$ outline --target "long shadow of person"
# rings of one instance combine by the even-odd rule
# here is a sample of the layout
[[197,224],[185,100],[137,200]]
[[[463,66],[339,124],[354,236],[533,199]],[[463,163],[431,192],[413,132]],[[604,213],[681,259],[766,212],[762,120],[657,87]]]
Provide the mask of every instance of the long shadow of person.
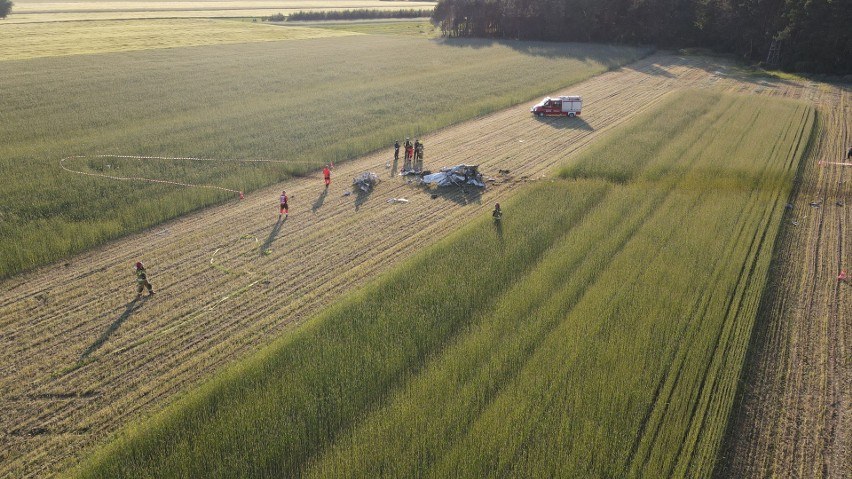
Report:
[[399,159],[395,157],[393,161],[392,166],[390,172],[390,177],[392,178],[396,176],[398,172],[398,169]]
[[315,201],[312,206],[312,213],[316,213],[319,208],[321,208],[328,194],[328,190],[324,189],[317,199]]
[[497,233],[498,241],[502,244],[504,240],[503,235],[503,229],[502,220],[495,219],[494,222],[496,233]]
[[287,216],[282,219],[278,220],[266,239],[259,249],[259,254],[264,255],[276,238],[283,224],[283,223],[287,221]]
[[121,325],[124,322],[137,310],[139,309],[144,301],[144,299],[137,297],[127,304],[123,313],[102,333],[100,337],[85,350],[79,360],[83,360],[99,349]]

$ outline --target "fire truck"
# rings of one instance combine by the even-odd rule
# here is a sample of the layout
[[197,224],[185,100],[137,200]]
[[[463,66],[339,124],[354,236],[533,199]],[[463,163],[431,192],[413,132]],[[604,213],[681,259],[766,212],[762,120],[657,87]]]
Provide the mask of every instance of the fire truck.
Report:
[[542,101],[532,107],[530,111],[537,116],[541,117],[546,116],[561,116],[574,117],[581,114],[582,104],[582,98],[579,96],[562,96],[555,98],[545,97]]

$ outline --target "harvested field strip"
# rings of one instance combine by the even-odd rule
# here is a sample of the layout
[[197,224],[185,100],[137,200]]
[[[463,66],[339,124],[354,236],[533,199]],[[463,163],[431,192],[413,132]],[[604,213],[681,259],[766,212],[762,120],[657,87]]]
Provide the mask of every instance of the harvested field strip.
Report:
[[[426,255],[392,273],[380,286],[370,287],[331,309],[326,319],[317,320],[253,360],[250,366],[229,372],[221,383],[210,385],[207,393],[189,398],[190,408],[175,407],[165,425],[173,421],[190,426],[199,410],[216,411],[205,429],[190,433],[201,440],[221,437],[220,446],[209,449],[210,455],[193,466],[172,458],[190,459],[198,453],[179,430],[165,436],[150,435],[141,428],[143,442],[131,445],[137,458],[151,458],[159,450],[172,450],[176,454],[156,466],[153,462],[137,463],[157,475],[168,476],[182,470],[192,476],[205,475],[222,477],[274,474],[292,475],[298,473],[308,459],[356,420],[361,411],[380,401],[395,384],[415,372],[425,358],[431,356],[471,320],[480,309],[486,308],[540,256],[556,237],[563,235],[606,190],[599,184],[569,192],[550,188],[561,201],[578,205],[543,224],[530,216],[509,222],[506,236],[500,237],[481,221],[474,232],[457,234]],[[230,429],[234,417],[250,417],[242,431],[220,437],[223,428]],[[235,435],[251,442],[245,444],[247,455],[233,451],[227,438]],[[554,195],[540,195],[528,206],[542,209],[547,208]],[[481,263],[481,253],[503,250],[498,261]],[[105,478],[124,475],[124,466],[102,470]],[[401,328],[399,320],[406,317],[425,319]],[[275,444],[275,454],[262,453],[265,444]],[[268,372],[278,377],[270,389]],[[464,278],[454,278],[453,271],[464,272]],[[434,297],[440,298],[440,306],[435,304]],[[511,248],[500,247],[505,241]]]
[[814,98],[818,105],[818,131],[808,163],[804,165],[782,229],[767,295],[761,305],[740,392],[715,477],[846,477],[852,466],[852,373],[849,361],[852,344],[852,319],[849,283],[837,280],[841,270],[851,270],[849,252],[852,247],[849,226],[852,221],[852,188],[847,167],[830,164],[839,162],[852,136],[852,102],[848,85],[828,89],[821,85],[824,96]]
[[5,45],[0,54],[0,61],[85,54],[93,54],[207,45],[292,40],[353,35],[358,34],[350,31],[300,27],[283,28],[270,25],[220,20],[187,19],[181,20],[113,21],[57,22],[37,24],[20,24],[4,25],[0,30],[0,41]]
[[[245,200],[199,212],[45,268],[0,282],[0,398],[8,413],[0,416],[0,476],[48,478],[80,460],[89,445],[104,443],[121,426],[160,410],[179,395],[231,362],[252,353],[318,311],[324,305],[488,211],[489,204],[509,198],[523,183],[538,181],[612,129],[657,102],[670,90],[690,86],[795,98],[810,98],[831,106],[838,92],[785,81],[758,83],[729,74],[735,70],[715,59],[656,55],[620,70],[607,73],[557,94],[583,93],[587,106],[580,122],[532,118],[525,104],[426,136],[426,164],[431,168],[463,162],[481,163],[483,171],[498,178],[483,193],[441,192],[437,199],[393,176],[384,168],[389,152],[378,152],[336,168],[329,194],[322,194],[321,177],[309,174],[246,196]],[[132,298],[132,263],[140,259],[148,263],[158,295],[154,302],[145,302],[113,330]],[[359,202],[341,196],[353,176],[368,170],[381,172],[383,180],[373,194]],[[157,332],[252,282],[251,274],[266,278],[245,293],[163,336]],[[292,195],[290,219],[276,230],[277,198],[283,187]],[[212,267],[209,262],[217,248],[216,263],[246,275],[235,277]],[[91,396],[33,400],[29,398],[93,391]],[[78,364],[83,353],[98,341],[102,341],[85,364]],[[258,238],[271,252],[264,256],[248,235]],[[408,197],[408,205],[389,205],[387,198]],[[147,341],[122,354],[117,352],[141,340]],[[510,169],[509,176],[497,176],[497,169]],[[796,205],[806,214],[811,207]]]
[[[670,119],[680,124],[668,143],[658,142],[628,181],[613,185],[606,165],[595,175],[592,151],[580,157],[587,178],[537,186],[509,203],[501,225],[481,220],[344,300],[296,332],[172,406],[151,423],[133,427],[81,469],[81,477],[191,476],[204,473],[213,477],[288,475],[369,477],[425,475],[468,477],[497,476],[703,477],[711,473],[733,399],[784,204],[813,123],[813,110],[805,104],[692,92],[676,96],[630,125],[647,125],[647,135],[660,134],[648,120],[653,115],[666,115],[674,105],[694,104],[697,116],[674,111]],[[610,138],[608,147],[622,152],[631,146],[630,134]]]
[[[546,44],[493,43],[481,41],[432,42],[415,38],[359,35],[344,42],[330,37],[297,42],[251,43],[5,62],[0,77],[5,94],[0,99],[0,165],[5,172],[0,191],[0,276],[6,276],[213,203],[233,198],[231,194],[168,185],[110,181],[57,172],[59,159],[71,156],[88,156],[74,164],[77,170],[215,186],[245,192],[310,172],[330,161],[339,163],[409,136],[414,137],[581,80],[644,55],[646,51],[605,46]],[[92,158],[108,154],[135,156],[265,159],[289,162],[234,165],[226,162],[195,165],[179,162]],[[410,68],[386,59],[403,56],[419,58]],[[533,68],[547,56],[548,69]]]

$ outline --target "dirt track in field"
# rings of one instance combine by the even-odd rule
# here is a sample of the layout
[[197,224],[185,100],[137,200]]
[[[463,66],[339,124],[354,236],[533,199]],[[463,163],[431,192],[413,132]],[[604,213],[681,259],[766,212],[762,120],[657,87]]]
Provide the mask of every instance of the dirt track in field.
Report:
[[[301,178],[250,194],[244,199],[183,218],[0,284],[0,477],[46,477],[77,463],[86,447],[104,442],[126,423],[158,411],[172,399],[231,362],[261,348],[344,293],[359,286],[477,216],[487,215],[494,202],[504,200],[525,183],[544,180],[556,167],[606,131],[658,101],[667,92],[684,87],[709,88],[802,98],[819,103],[821,115],[844,105],[839,116],[823,115],[825,132],[815,154],[840,158],[832,149],[848,139],[848,89],[805,83],[736,79],[733,70],[706,59],[660,54],[568,89],[585,96],[583,119],[535,119],[524,104],[425,136],[426,167],[478,162],[486,175],[496,178],[480,196],[475,191],[442,193],[436,198],[385,168],[391,149],[337,167],[328,194],[324,195],[320,176]],[[834,206],[835,196],[848,197],[850,186],[842,181],[843,167],[818,167],[811,157],[793,212],[800,226],[784,230],[785,268],[776,275],[785,294],[778,293],[779,307],[758,328],[765,346],[750,357],[754,374],[737,425],[750,433],[737,436],[725,470],[751,472],[773,471],[783,477],[825,463],[828,476],[837,477],[848,462],[850,400],[848,286],[833,281],[839,263],[848,264],[850,208]],[[134,302],[133,262],[145,261],[158,296]],[[384,179],[372,194],[343,196],[356,173],[373,170]],[[277,195],[285,187],[290,195],[291,216],[277,229]],[[807,199],[822,195],[823,206],[811,210]],[[405,196],[411,202],[393,205],[386,200]],[[757,432],[774,431],[780,442]],[[509,169],[510,176],[498,175],[498,169]]]

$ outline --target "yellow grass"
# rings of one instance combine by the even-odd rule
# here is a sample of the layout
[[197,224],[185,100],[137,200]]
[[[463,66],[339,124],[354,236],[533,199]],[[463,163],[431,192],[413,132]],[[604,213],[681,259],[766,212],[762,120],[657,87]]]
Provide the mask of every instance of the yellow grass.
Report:
[[358,35],[351,31],[289,26],[285,27],[244,22],[203,19],[163,19],[165,20],[123,21],[58,22],[23,25],[7,25],[0,28],[0,44],[5,45],[0,51],[0,61],[45,57],[207,45],[246,43]]
[[434,6],[435,2],[407,1],[352,0],[258,0],[236,1],[232,0],[170,1],[166,0],[154,1],[61,1],[17,0],[11,15],[0,23],[0,29],[9,24],[42,22],[121,19],[243,17],[268,16],[278,12],[286,14],[297,11],[318,11],[348,9],[366,9],[389,10],[429,8]]

